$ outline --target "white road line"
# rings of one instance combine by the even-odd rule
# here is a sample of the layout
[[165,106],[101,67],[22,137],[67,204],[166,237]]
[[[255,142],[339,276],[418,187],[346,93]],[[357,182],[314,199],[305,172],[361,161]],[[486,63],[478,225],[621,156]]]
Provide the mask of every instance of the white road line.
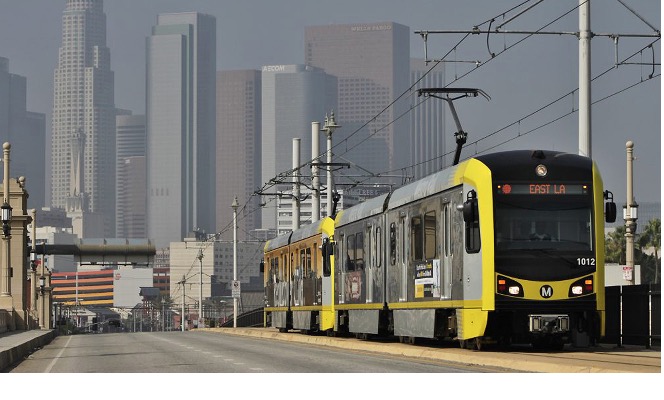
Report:
[[44,372],[45,373],[50,373],[55,364],[62,355],[71,340],[72,340],[73,336],[70,336],[67,342],[64,346],[60,351],[57,356],[53,359]]

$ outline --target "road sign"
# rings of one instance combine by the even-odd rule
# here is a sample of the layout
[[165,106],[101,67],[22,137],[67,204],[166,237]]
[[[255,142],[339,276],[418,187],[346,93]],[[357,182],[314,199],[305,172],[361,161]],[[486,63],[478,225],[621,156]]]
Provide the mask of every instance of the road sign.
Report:
[[233,281],[232,282],[232,297],[235,298],[240,298],[241,289],[240,288],[240,282],[239,280],[235,280]]

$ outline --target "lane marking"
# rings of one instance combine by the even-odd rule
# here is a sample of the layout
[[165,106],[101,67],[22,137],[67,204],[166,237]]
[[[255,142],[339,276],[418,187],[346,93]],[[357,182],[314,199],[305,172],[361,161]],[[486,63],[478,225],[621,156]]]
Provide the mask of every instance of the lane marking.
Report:
[[44,372],[45,373],[50,373],[55,364],[62,355],[65,350],[68,346],[70,341],[72,340],[73,336],[70,336],[67,342],[64,346],[60,351],[57,356],[53,359]]

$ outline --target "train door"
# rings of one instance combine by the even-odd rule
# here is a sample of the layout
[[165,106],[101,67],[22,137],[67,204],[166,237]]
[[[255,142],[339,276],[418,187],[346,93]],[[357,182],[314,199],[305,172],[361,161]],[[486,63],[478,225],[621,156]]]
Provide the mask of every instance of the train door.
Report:
[[333,249],[334,245],[329,238],[323,237],[323,243],[321,247],[322,270],[321,285],[321,301],[322,307],[321,318],[319,324],[319,329],[322,331],[330,331],[334,329],[335,323],[334,298],[334,264]]
[[400,286],[399,301],[403,302],[408,301],[408,257],[407,253],[409,247],[407,241],[408,236],[407,227],[408,223],[407,214],[405,211],[399,211],[399,226],[397,230],[397,261],[400,273]]
[[444,198],[441,215],[442,233],[442,252],[441,257],[442,271],[440,275],[441,299],[451,299],[451,276],[453,257],[452,224],[453,205],[448,198]]

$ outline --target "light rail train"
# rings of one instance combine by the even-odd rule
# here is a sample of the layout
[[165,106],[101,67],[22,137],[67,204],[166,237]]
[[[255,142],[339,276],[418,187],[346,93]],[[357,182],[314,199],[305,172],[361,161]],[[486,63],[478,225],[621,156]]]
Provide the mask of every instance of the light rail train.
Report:
[[416,338],[434,338],[458,341],[462,347],[480,350],[484,343],[531,343],[536,347],[559,348],[566,343],[582,346],[596,342],[604,333],[604,221],[615,221],[616,208],[611,192],[605,190],[595,163],[587,157],[552,151],[517,150],[477,156],[347,209],[267,242],[261,266],[265,281],[265,325],[284,331],[292,330],[367,338],[373,335],[396,336],[403,342],[415,343]]

